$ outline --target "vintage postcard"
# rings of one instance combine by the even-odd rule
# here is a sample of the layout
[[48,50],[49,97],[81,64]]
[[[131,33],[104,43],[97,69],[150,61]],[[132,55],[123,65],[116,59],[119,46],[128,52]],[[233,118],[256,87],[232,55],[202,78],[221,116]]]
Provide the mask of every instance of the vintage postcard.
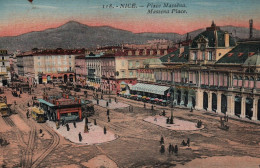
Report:
[[7,168],[174,168],[260,168],[260,0],[96,0],[0,0],[0,167]]

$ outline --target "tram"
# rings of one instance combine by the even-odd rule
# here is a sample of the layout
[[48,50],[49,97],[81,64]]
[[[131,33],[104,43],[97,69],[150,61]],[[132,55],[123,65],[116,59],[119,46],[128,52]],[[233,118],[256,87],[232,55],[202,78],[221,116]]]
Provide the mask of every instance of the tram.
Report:
[[9,106],[7,105],[7,101],[5,97],[0,97],[0,109],[1,115],[2,117],[6,117],[11,115],[11,112]]
[[31,115],[33,119],[39,123],[44,123],[46,121],[44,111],[43,110],[36,107],[33,107],[31,110]]
[[1,115],[2,117],[6,117],[11,115],[10,108],[8,106],[5,102],[0,102],[0,109]]

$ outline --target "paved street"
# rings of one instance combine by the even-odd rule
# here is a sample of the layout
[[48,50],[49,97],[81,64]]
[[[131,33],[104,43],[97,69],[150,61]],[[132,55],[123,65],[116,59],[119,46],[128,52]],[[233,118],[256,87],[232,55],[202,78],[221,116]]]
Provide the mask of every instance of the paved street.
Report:
[[[137,167],[219,167],[225,165],[229,167],[258,167],[260,164],[260,128],[259,124],[243,121],[236,119],[229,119],[228,124],[230,127],[229,131],[219,129],[220,123],[220,117],[214,113],[203,111],[195,111],[191,112],[187,109],[174,108],[173,113],[175,119],[179,121],[193,123],[197,124],[198,119],[202,121],[203,129],[187,130],[173,130],[145,121],[143,121],[151,116],[158,116],[164,108],[166,111],[166,116],[170,118],[171,114],[170,108],[155,105],[155,110],[151,111],[151,105],[146,103],[146,110],[141,102],[118,97],[120,108],[113,106],[110,110],[110,122],[107,121],[107,110],[105,106],[101,106],[95,105],[95,115],[90,117],[89,120],[93,125],[93,120],[97,119],[97,125],[102,128],[105,126],[108,131],[119,137],[112,141],[91,145],[74,143],[66,139],[54,130],[46,123],[36,123],[34,120],[26,118],[27,105],[28,101],[31,102],[31,95],[24,93],[21,98],[13,98],[9,90],[5,94],[9,103],[17,102],[16,112],[19,114],[15,114],[9,117],[13,124],[0,118],[0,137],[6,139],[10,144],[0,148],[0,165],[6,165],[6,167],[27,167],[30,163],[33,167]],[[168,144],[178,145],[178,154],[168,154]],[[42,97],[43,89],[43,85],[39,85],[34,91],[38,98]],[[164,139],[165,153],[160,152],[161,147],[160,143],[161,135]],[[190,146],[182,146],[181,142],[190,138]],[[88,91],[89,94],[88,99],[92,100],[92,91]],[[49,90],[51,92],[59,92],[58,88]],[[129,110],[129,105],[133,106],[133,111]],[[104,95],[104,99],[108,100],[108,95]],[[247,165],[242,163],[247,160]],[[42,129],[43,133],[38,132]],[[128,106],[122,106],[123,103]],[[83,95],[82,91],[81,93],[76,93]],[[78,123],[78,127],[82,126]]]

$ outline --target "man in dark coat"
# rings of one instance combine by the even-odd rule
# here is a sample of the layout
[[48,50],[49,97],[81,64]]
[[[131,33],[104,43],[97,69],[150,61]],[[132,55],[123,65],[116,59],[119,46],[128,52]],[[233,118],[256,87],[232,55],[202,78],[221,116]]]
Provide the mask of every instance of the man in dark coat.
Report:
[[174,150],[175,154],[179,153],[178,152],[178,146],[176,144]]
[[66,125],[67,129],[68,132],[70,130],[68,122]]
[[82,136],[80,131],[78,135],[79,136],[79,140],[81,143],[82,139]]
[[109,116],[110,111],[111,110],[107,109],[107,115]]
[[168,149],[170,155],[172,149],[172,145],[170,143]]
[[189,148],[190,144],[190,139],[188,137],[187,141],[187,145]]
[[162,155],[163,154],[165,153],[165,147],[162,143],[160,151]]
[[106,134],[106,127],[104,127],[104,134]]
[[160,144],[164,144],[164,139],[162,135],[161,137]]

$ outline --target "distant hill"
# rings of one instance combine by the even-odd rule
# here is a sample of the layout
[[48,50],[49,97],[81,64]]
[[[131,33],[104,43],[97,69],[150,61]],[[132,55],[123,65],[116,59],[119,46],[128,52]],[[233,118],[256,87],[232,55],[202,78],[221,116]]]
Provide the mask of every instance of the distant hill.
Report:
[[[0,49],[6,49],[10,52],[17,50],[25,51],[30,50],[33,48],[85,48],[108,45],[119,45],[125,43],[130,43],[141,44],[146,43],[147,40],[160,39],[165,39],[172,40],[175,42],[186,39],[186,34],[182,35],[175,33],[133,33],[129,31],[114,28],[107,26],[88,26],[75,21],[71,21],[59,27],[55,28],[47,29],[43,31],[32,32],[24,34],[18,36],[0,37]],[[232,35],[242,39],[248,38],[249,30],[250,29],[246,28],[229,26],[225,26],[220,28],[233,34]],[[195,31],[189,32],[189,34],[192,38],[206,29],[200,29]],[[254,37],[260,37],[260,30],[254,30]]]

